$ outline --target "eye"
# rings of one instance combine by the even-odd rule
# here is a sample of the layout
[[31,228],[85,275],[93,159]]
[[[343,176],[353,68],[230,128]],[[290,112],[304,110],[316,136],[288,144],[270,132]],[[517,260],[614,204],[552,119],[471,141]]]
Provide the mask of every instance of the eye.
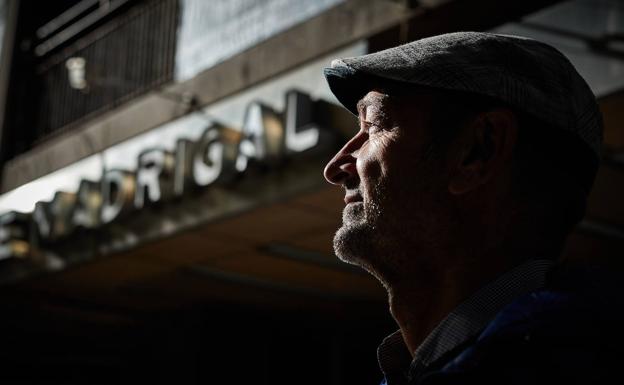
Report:
[[375,123],[367,121],[362,120],[361,123],[361,125],[365,132],[370,135],[370,134],[374,134],[376,132],[380,130],[380,127]]

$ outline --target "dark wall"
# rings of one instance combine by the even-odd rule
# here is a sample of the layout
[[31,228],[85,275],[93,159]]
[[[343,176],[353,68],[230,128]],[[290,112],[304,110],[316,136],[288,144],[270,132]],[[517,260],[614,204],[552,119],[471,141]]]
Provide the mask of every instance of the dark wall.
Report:
[[0,338],[0,382],[4,384],[215,384],[378,384],[381,377],[376,361],[375,348],[384,336],[396,328],[386,313],[385,306],[377,306],[379,313],[363,312],[355,311],[343,316],[307,311],[296,312],[229,304],[214,305],[149,316],[120,316],[81,318],[72,316],[71,312],[59,315],[58,308],[54,316],[44,304],[38,309],[3,309]]

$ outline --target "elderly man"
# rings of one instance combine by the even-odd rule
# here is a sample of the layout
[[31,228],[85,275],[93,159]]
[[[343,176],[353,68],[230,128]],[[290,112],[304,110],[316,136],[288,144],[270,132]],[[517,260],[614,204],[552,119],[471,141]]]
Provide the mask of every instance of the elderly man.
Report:
[[378,350],[378,359],[387,384],[552,383],[601,381],[621,355],[619,318],[613,316],[608,280],[576,272],[552,273],[567,236],[584,215],[586,200],[599,164],[602,133],[602,120],[593,93],[563,54],[543,43],[520,37],[468,32],[433,37],[365,56],[335,60],[325,73],[329,86],[340,102],[359,118],[359,130],[325,167],[326,180],[345,189],[343,223],[334,238],[335,253],[344,261],[361,266],[377,278],[387,289],[391,313],[401,329],[384,340]]

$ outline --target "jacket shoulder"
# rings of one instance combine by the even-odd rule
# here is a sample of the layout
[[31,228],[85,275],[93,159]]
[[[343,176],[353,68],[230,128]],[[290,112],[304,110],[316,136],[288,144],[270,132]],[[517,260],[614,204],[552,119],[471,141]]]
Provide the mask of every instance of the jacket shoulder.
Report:
[[451,384],[478,381],[482,383],[536,384],[562,382],[599,382],[609,378],[624,354],[623,310],[624,302],[620,297],[621,289],[620,279],[584,273],[587,275],[565,275],[557,278],[548,288],[530,293],[518,299],[504,308],[489,324],[473,343],[437,370],[421,379],[423,384]]

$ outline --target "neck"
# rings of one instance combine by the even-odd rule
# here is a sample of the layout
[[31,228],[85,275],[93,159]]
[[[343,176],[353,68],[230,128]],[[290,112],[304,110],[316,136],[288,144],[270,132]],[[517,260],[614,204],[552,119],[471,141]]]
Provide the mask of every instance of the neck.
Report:
[[[522,248],[522,259],[517,255],[520,249],[516,239],[510,236],[514,227],[507,223],[499,223],[501,226],[491,226],[475,223],[465,223],[458,232],[448,237],[447,242],[439,242],[435,248],[430,248],[429,252],[422,253],[418,258],[409,258],[410,261],[426,261],[434,264],[429,266],[416,265],[408,267],[409,273],[400,275],[399,279],[386,285],[389,296],[390,309],[402,332],[405,343],[412,354],[430,333],[451,311],[482,287],[513,267],[528,255],[526,248]],[[441,245],[449,246],[441,249]]]
[[528,257],[553,259],[553,253],[549,240],[539,236],[535,228],[535,222],[523,220],[527,215],[524,209],[510,209],[500,206],[487,211],[480,209],[478,213],[462,216],[458,222],[455,231],[449,231],[446,237],[430,244],[429,250],[419,249],[413,244],[395,251],[399,253],[406,250],[418,250],[418,256],[406,255],[401,259],[406,262],[401,271],[385,284],[389,297],[390,310],[400,328],[407,347],[412,354],[437,325],[455,308],[478,290],[491,282],[497,277],[524,261]]
[[[401,330],[405,342],[412,356],[418,347],[437,325],[454,309],[479,289],[496,278],[499,274],[513,267],[500,264],[485,266],[480,266],[478,274],[475,274],[475,265],[469,262],[452,270],[448,270],[436,276],[429,274],[421,279],[412,279],[408,282],[395,284],[388,287],[390,310]],[[504,255],[489,260],[505,261]]]

